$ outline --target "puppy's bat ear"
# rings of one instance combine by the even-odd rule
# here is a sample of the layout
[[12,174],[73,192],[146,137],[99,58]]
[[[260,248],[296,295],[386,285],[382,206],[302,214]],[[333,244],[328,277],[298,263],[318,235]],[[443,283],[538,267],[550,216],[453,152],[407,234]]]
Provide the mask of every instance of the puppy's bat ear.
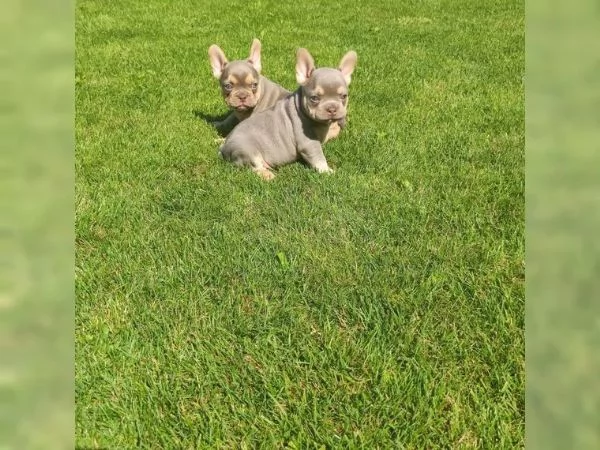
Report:
[[357,62],[357,53],[354,51],[349,51],[343,56],[341,60],[338,68],[342,73],[347,85],[349,85],[351,81],[351,75],[353,72]]
[[221,48],[214,44],[209,47],[208,51],[209,59],[214,77],[218,79],[221,75],[223,70],[228,63],[228,61]]
[[304,48],[299,48],[297,52],[296,61],[296,79],[299,85],[303,85],[307,82],[315,68],[314,60],[308,51]]
[[258,73],[260,73],[262,68],[261,63],[261,44],[258,39],[254,39],[251,45],[249,59],[248,57],[248,62],[255,68]]

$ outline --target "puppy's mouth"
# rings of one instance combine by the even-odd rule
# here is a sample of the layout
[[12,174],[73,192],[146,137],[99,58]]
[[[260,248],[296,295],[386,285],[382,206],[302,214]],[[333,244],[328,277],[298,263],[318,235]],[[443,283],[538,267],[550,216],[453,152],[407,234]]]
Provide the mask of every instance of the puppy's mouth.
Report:
[[344,119],[346,115],[338,115],[340,114],[333,115],[329,115],[321,116],[317,114],[313,115],[313,120],[324,123],[330,124]]
[[252,109],[256,106],[256,102],[246,100],[242,101],[238,99],[235,100],[237,101],[232,102],[228,102],[229,106],[233,109],[237,111],[246,111]]
[[334,111],[330,111],[316,110],[316,109],[311,111],[310,115],[314,120],[318,122],[330,124],[341,120],[345,118],[345,109],[338,109]]

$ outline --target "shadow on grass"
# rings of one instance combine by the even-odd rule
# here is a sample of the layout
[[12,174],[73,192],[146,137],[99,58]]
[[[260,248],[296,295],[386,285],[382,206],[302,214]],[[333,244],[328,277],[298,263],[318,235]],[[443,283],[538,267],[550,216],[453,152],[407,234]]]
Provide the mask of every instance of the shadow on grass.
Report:
[[228,111],[219,115],[211,114],[206,113],[195,108],[192,112],[196,118],[200,119],[204,121],[209,125],[217,130],[218,134],[222,137],[225,137],[227,133],[223,130],[220,129],[215,126],[215,122],[220,122],[224,120],[229,116],[230,112]]

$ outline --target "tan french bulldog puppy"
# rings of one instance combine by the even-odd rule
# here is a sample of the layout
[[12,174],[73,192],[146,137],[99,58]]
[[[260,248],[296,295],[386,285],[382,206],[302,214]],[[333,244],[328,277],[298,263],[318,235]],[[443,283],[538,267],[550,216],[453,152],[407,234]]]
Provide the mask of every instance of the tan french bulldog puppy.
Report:
[[242,60],[229,61],[221,49],[216,45],[211,45],[208,50],[209,59],[213,74],[219,80],[222,93],[227,105],[232,111],[223,121],[215,123],[215,127],[226,136],[238,123],[249,117],[252,113],[264,110],[274,105],[278,100],[287,96],[291,93],[279,85],[260,75],[261,69],[261,42],[257,39],[253,39],[248,59]]
[[322,145],[326,140],[331,139],[335,124],[336,136],[339,131],[337,124],[343,123],[347,113],[348,89],[357,60],[357,55],[353,50],[346,53],[341,60],[338,69],[328,68],[315,68],[314,61],[308,50],[302,48],[297,51],[296,64],[296,78],[300,87],[291,95],[276,103],[274,107],[253,115],[235,127],[219,150],[222,157],[238,166],[248,166],[267,181],[275,176],[272,169],[301,159],[319,172],[332,172],[323,153]]

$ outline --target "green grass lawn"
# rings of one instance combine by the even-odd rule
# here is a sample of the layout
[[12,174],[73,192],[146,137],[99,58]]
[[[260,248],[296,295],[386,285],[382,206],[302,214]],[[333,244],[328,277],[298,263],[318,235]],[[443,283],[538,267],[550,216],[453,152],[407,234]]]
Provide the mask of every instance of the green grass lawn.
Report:
[[[135,0],[114,2],[78,0],[76,11],[76,247],[76,435],[79,448],[134,449],[250,448],[395,448],[418,449],[469,448],[519,448],[524,446],[524,117],[523,94],[524,50],[524,6],[522,1],[384,1],[222,2]],[[335,66],[346,50],[355,49],[360,57],[350,90],[349,126],[324,148],[335,175],[320,175],[299,164],[284,167],[270,184],[217,158],[216,131],[197,114],[218,115],[226,111],[207,59],[207,46],[217,42],[231,59],[245,57],[254,36],[263,42],[263,74],[290,89],[295,88],[294,54],[298,46],[309,48],[319,66]]]

